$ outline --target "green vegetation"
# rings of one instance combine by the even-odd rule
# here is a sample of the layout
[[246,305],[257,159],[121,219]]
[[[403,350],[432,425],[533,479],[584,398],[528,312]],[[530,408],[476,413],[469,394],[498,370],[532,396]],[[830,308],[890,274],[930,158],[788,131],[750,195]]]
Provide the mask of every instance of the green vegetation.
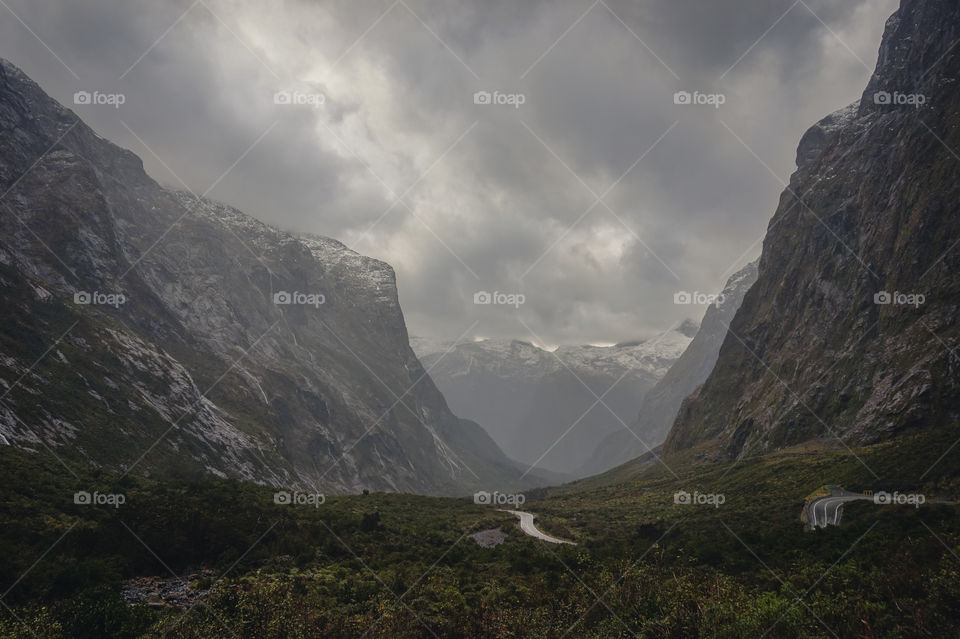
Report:
[[[929,433],[856,452],[863,464],[844,450],[787,451],[734,464],[691,465],[668,459],[672,472],[659,463],[528,496],[525,509],[536,513],[543,531],[579,542],[577,546],[554,546],[523,536],[512,516],[469,501],[379,493],[328,498],[320,507],[275,504],[271,488],[225,480],[157,481],[78,466],[67,469],[49,455],[2,447],[0,459],[7,473],[0,494],[0,593],[0,636],[5,637],[290,637],[761,637],[897,637],[960,637],[960,507],[928,504],[918,509],[858,502],[846,506],[842,526],[806,533],[799,519],[805,498],[827,483],[854,489],[921,491],[931,498],[954,498],[960,493],[955,451],[927,471],[960,434],[953,430]],[[191,585],[210,594],[188,609],[124,603],[120,591],[133,577],[185,575],[208,567],[216,576]],[[73,494],[79,490],[126,496],[121,506],[74,504]],[[509,533],[505,544],[483,549],[465,535],[497,526]],[[677,491],[724,494],[722,506],[674,504]]]

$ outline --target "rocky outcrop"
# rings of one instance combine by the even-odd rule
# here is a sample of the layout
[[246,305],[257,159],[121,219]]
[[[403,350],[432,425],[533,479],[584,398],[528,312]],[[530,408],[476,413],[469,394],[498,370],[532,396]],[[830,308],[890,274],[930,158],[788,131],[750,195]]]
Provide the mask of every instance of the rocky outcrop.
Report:
[[391,267],[353,252],[335,240],[312,236],[292,236],[222,204],[160,187],[145,173],[139,157],[104,140],[9,63],[0,65],[0,294],[0,385],[0,433],[10,445],[50,449],[60,456],[160,475],[216,474],[287,486],[308,486],[330,491],[372,489],[452,494],[515,484],[520,473],[478,426],[455,417],[410,348]]
[[644,395],[637,416],[627,428],[620,428],[601,441],[591,457],[578,474],[586,475],[599,473],[646,453],[663,442],[685,398],[696,390],[707,378],[715,365],[729,325],[740,306],[745,294],[757,279],[757,261],[745,266],[728,279],[717,302],[708,307],[696,335],[681,356],[651,390]]
[[837,446],[881,441],[909,431],[954,423],[960,413],[957,348],[960,330],[956,319],[960,302],[960,216],[956,213],[960,195],[960,50],[954,46],[960,34],[960,4],[944,0],[906,0],[887,23],[876,69],[860,101],[817,125],[805,136],[798,152],[798,166],[769,226],[759,266],[759,276],[734,319],[713,372],[696,395],[685,402],[665,444],[667,452],[698,447],[708,449],[711,456],[739,457],[818,438]]

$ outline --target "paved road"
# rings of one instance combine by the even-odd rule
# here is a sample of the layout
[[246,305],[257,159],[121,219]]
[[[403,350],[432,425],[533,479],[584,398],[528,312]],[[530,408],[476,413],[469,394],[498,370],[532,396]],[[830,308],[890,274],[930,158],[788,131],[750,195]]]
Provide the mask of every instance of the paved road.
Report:
[[844,493],[834,494],[812,500],[808,506],[808,526],[813,529],[830,525],[839,525],[842,514],[843,505],[849,501],[864,500],[873,501],[873,496],[860,493]]
[[[851,501],[864,500],[874,502],[876,496],[872,494],[855,493],[847,491],[837,486],[828,486],[832,494],[817,498],[809,502],[806,507],[807,525],[809,529],[823,528],[829,525],[839,525],[841,518],[844,504]],[[957,505],[956,501],[952,500],[932,498],[928,499],[924,497],[920,504],[934,504]],[[887,494],[888,501],[883,503],[889,503],[890,494]]]
[[516,516],[520,519],[520,526],[522,531],[528,535],[551,543],[576,545],[575,542],[564,540],[547,535],[538,529],[534,523],[534,516],[532,513],[512,510],[498,509],[499,511],[510,513]]

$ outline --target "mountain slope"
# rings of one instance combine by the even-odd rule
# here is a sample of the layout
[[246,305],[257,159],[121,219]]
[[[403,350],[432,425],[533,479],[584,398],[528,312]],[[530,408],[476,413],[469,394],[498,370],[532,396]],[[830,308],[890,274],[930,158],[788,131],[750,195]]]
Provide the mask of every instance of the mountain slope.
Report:
[[160,187],[145,173],[138,157],[103,140],[8,62],[0,64],[0,296],[2,300],[0,433],[8,444],[51,448],[59,455],[139,472],[169,475],[206,473],[337,491],[366,488],[448,494],[512,484],[520,473],[478,426],[455,417],[409,347],[393,270],[385,263],[359,255],[334,240],[313,236],[293,237],[224,205]]
[[411,344],[456,413],[471,418],[483,426],[510,457],[560,472],[569,472],[582,465],[598,441],[634,418],[639,400],[666,372],[687,346],[697,329],[696,323],[688,322],[656,339],[607,347],[589,346],[561,346],[551,352],[517,340],[487,340],[454,344],[414,338]]
[[747,292],[757,279],[757,261],[749,264],[731,276],[722,290],[722,300],[708,307],[696,335],[681,356],[669,370],[643,398],[637,416],[630,425],[630,430],[622,428],[614,432],[600,442],[590,459],[579,473],[585,475],[601,472],[648,452],[648,447],[655,447],[663,442],[685,398],[706,380],[715,365],[729,325]]
[[826,118],[805,134],[798,151],[798,166],[770,224],[764,244],[757,283],[749,290],[724,342],[715,369],[698,393],[684,404],[664,447],[668,452],[704,446],[714,455],[737,457],[821,437],[836,445],[881,441],[904,431],[934,427],[955,421],[960,411],[955,349],[960,333],[956,320],[960,298],[957,203],[960,199],[960,116],[960,52],[953,46],[960,34],[960,4],[939,0],[906,0],[887,23],[876,69],[859,103]]

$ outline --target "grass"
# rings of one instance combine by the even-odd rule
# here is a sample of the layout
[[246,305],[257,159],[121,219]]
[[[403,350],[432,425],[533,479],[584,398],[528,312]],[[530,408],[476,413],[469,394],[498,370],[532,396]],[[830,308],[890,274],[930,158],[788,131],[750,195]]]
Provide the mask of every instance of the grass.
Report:
[[[433,637],[561,637],[682,637],[798,637],[927,637],[960,635],[960,559],[960,509],[951,505],[927,505],[919,509],[858,502],[846,506],[842,526],[806,532],[799,518],[806,498],[827,483],[854,489],[921,491],[929,498],[953,498],[960,490],[955,453],[936,462],[960,434],[948,428],[853,452],[810,446],[727,464],[696,465],[691,458],[666,459],[667,465],[629,466],[600,478],[529,494],[524,509],[536,513],[543,532],[577,541],[577,546],[553,546],[522,535],[513,516],[465,500],[392,494],[329,496],[321,507],[275,505],[271,488],[227,480],[153,481],[72,464],[69,472],[50,456],[0,448],[7,479],[0,489],[0,588],[7,590],[0,613],[0,637],[222,637]],[[206,567],[217,571],[210,597],[190,611],[125,605],[118,596],[124,581],[136,576],[170,576],[169,569],[179,574]],[[124,493],[127,502],[117,509],[73,504],[75,490]],[[675,491],[724,494],[721,506],[674,504]],[[504,544],[486,550],[466,535],[496,526],[508,533]]]

